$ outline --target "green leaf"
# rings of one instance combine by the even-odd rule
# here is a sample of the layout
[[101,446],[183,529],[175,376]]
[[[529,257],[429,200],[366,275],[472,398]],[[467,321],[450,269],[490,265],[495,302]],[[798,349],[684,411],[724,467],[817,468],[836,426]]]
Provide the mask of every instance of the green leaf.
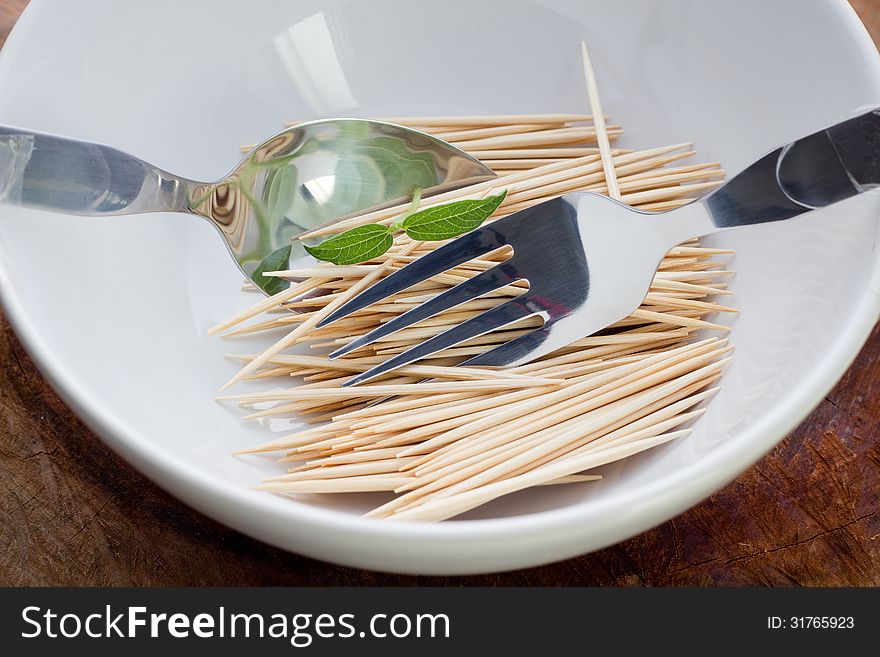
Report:
[[267,271],[276,271],[283,270],[288,268],[292,245],[287,245],[276,250],[263,259],[251,275],[251,279],[262,289],[269,295],[273,295],[289,287],[289,281],[275,277],[268,277],[262,274]]
[[393,242],[393,238],[390,230],[387,226],[379,224],[367,224],[344,232],[329,239],[315,246],[305,246],[306,251],[319,260],[330,262],[337,265],[349,265],[364,262],[380,256],[390,248]]
[[416,212],[405,219],[402,226],[408,236],[413,239],[421,241],[434,241],[450,239],[477,228],[490,216],[495,212],[506,196],[506,190],[499,194],[478,200],[467,200],[448,203]]

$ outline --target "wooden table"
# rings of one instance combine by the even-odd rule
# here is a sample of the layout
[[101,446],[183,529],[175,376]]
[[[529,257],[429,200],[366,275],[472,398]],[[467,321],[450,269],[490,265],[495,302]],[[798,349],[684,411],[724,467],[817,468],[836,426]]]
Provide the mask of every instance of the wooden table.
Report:
[[[172,498],[116,456],[77,419],[42,378],[0,314],[0,578],[1,585],[663,585],[880,585],[880,329],[876,330],[849,372],[806,421],[759,463],[705,502],[651,531],[600,552],[539,568],[493,575],[458,578],[420,578],[367,572],[331,565],[274,549],[218,524]],[[880,36],[880,0],[852,0],[876,39]],[[4,39],[27,0],[0,0],[0,39]]]

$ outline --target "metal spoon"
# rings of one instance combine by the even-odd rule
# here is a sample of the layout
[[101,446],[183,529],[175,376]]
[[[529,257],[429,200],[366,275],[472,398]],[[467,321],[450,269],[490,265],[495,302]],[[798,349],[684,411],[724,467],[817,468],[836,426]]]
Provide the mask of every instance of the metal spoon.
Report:
[[76,215],[101,216],[156,212],[184,212],[208,218],[219,230],[241,270],[268,294],[288,286],[288,282],[260,275],[262,271],[285,269],[289,261],[305,254],[299,242],[293,239],[302,233],[358,213],[405,202],[417,186],[424,197],[494,177],[493,172],[471,156],[441,140],[421,132],[385,122],[359,119],[329,119],[300,124],[283,131],[254,147],[226,177],[214,183],[197,182],[173,175],[133,156],[104,145],[0,125],[0,201]]

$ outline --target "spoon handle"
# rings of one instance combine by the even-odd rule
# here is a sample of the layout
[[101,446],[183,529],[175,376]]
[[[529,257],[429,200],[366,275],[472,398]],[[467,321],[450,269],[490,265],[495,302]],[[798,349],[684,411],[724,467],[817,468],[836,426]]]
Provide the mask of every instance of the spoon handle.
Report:
[[0,125],[0,202],[79,215],[100,216],[169,211],[190,212],[188,200],[191,191],[198,183],[175,176],[133,156],[105,145]]

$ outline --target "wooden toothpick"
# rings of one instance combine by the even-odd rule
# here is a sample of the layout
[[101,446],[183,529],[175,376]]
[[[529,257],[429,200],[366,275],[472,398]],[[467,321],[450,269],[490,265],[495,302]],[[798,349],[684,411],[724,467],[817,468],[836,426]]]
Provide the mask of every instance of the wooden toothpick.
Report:
[[602,159],[609,196],[616,199],[621,199],[621,194],[617,182],[612,160],[611,149],[609,141],[609,134],[601,107],[597,84],[586,44],[583,40],[581,44],[582,60],[586,84],[591,110],[593,114],[597,140]]

